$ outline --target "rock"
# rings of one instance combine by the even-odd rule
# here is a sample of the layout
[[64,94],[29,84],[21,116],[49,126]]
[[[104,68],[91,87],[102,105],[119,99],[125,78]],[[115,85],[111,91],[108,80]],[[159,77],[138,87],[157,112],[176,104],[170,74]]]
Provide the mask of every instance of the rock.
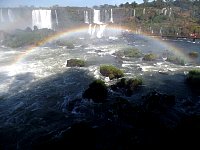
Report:
[[70,59],[68,60],[67,61],[67,65],[65,66],[70,67],[84,67],[85,65],[85,61],[77,59]]
[[101,80],[96,80],[90,84],[88,89],[83,93],[83,98],[92,99],[94,102],[99,103],[105,102],[107,98],[108,92],[107,87],[103,81]]

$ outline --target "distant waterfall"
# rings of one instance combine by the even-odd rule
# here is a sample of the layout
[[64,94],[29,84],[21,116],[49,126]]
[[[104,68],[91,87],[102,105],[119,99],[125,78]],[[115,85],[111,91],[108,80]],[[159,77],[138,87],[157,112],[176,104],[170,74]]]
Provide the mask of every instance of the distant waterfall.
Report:
[[114,22],[113,19],[113,12],[111,8],[111,16],[110,14],[111,18],[110,16],[110,22],[113,23]]
[[4,22],[5,20],[3,14],[3,9],[1,9],[0,12],[0,22]]
[[133,13],[134,18],[136,14],[136,10],[134,8]]
[[56,23],[57,27],[58,25],[58,20],[57,11],[55,10]]
[[52,21],[51,14],[51,10],[33,10],[32,13],[32,24],[33,28],[35,26],[39,27],[37,28],[39,29],[45,28],[52,29]]
[[145,7],[143,10],[143,15],[145,15],[146,11]]
[[84,11],[84,21],[86,24],[90,24],[89,23],[88,11]]
[[100,17],[100,10],[95,10],[94,8],[94,12],[93,23],[97,24],[101,24]]
[[[106,24],[102,23],[101,20],[101,14],[100,10],[95,10],[94,8],[93,13],[94,11],[93,18],[93,24],[89,24],[88,32],[92,38],[96,37],[98,38],[102,38],[103,36],[104,31],[106,27]],[[84,11],[84,15],[85,17],[84,16],[85,20],[84,18],[85,23],[89,23],[89,21],[88,12],[86,11]],[[104,21],[105,20],[106,22],[106,15]],[[105,13],[106,14],[106,10]]]
[[172,9],[173,8],[170,8],[169,13],[169,17],[171,17]]
[[11,9],[8,9],[8,18],[9,22],[14,22],[14,15]]

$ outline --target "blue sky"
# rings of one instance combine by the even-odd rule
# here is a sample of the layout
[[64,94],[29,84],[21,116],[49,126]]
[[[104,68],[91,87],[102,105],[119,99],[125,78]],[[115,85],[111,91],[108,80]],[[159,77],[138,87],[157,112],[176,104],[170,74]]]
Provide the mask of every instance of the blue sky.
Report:
[[[30,6],[32,5],[37,6],[52,6],[58,4],[60,6],[91,6],[105,4],[116,4],[118,5],[122,3],[130,2],[130,3],[134,1],[134,0],[0,0],[0,7],[8,7],[23,6],[25,5]],[[143,2],[143,0],[135,0],[138,4],[139,3]]]

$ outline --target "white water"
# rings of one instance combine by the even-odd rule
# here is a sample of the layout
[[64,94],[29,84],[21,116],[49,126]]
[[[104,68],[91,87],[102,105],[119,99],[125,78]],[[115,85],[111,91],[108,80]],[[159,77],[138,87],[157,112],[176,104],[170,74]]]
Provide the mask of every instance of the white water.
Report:
[[133,14],[134,18],[136,14],[136,10],[134,8],[133,12],[134,10]]
[[144,7],[143,11],[143,15],[145,15],[146,9]]
[[94,8],[94,12],[93,23],[98,24],[102,24],[102,22],[100,20],[100,10],[95,10]]
[[10,9],[8,9],[8,16],[9,22],[14,22],[14,17],[15,19],[13,11]]
[[86,24],[90,24],[89,23],[88,11],[84,11],[84,21]]
[[169,13],[169,17],[171,17],[172,9],[173,8],[170,8]]
[[114,22],[113,19],[113,12],[111,8],[111,15],[110,22],[113,23]]
[[57,27],[58,25],[58,20],[57,11],[55,10],[56,21]]
[[0,14],[1,12],[0,17],[0,22],[4,22],[5,20],[3,16],[3,9],[1,9]]
[[52,29],[52,21],[51,14],[51,10],[43,10],[39,9],[41,10],[33,10],[32,13],[32,27],[37,26],[39,30],[40,29],[45,28]]
[[[105,25],[102,21],[101,23],[100,17],[101,18],[100,10],[95,10],[94,8],[93,23],[94,24],[89,24],[88,32],[90,34],[91,38],[102,38],[104,36],[104,32],[106,28],[106,23]],[[89,13],[86,13],[87,11],[84,12],[86,18],[85,19],[85,24],[86,22],[86,21],[88,17],[87,14]],[[89,23],[89,21],[87,22]]]

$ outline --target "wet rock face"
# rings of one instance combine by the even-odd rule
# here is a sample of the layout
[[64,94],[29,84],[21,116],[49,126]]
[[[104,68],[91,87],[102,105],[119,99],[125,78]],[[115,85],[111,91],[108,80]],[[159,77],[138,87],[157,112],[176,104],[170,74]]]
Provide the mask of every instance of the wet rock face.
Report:
[[108,92],[107,88],[104,82],[100,80],[96,80],[90,84],[88,89],[83,93],[83,98],[91,99],[95,102],[100,103],[105,102],[107,98]]
[[144,106],[147,111],[157,111],[155,110],[163,111],[168,108],[175,105],[175,96],[173,95],[162,94],[157,92],[153,92],[143,97],[144,101],[145,99]]

